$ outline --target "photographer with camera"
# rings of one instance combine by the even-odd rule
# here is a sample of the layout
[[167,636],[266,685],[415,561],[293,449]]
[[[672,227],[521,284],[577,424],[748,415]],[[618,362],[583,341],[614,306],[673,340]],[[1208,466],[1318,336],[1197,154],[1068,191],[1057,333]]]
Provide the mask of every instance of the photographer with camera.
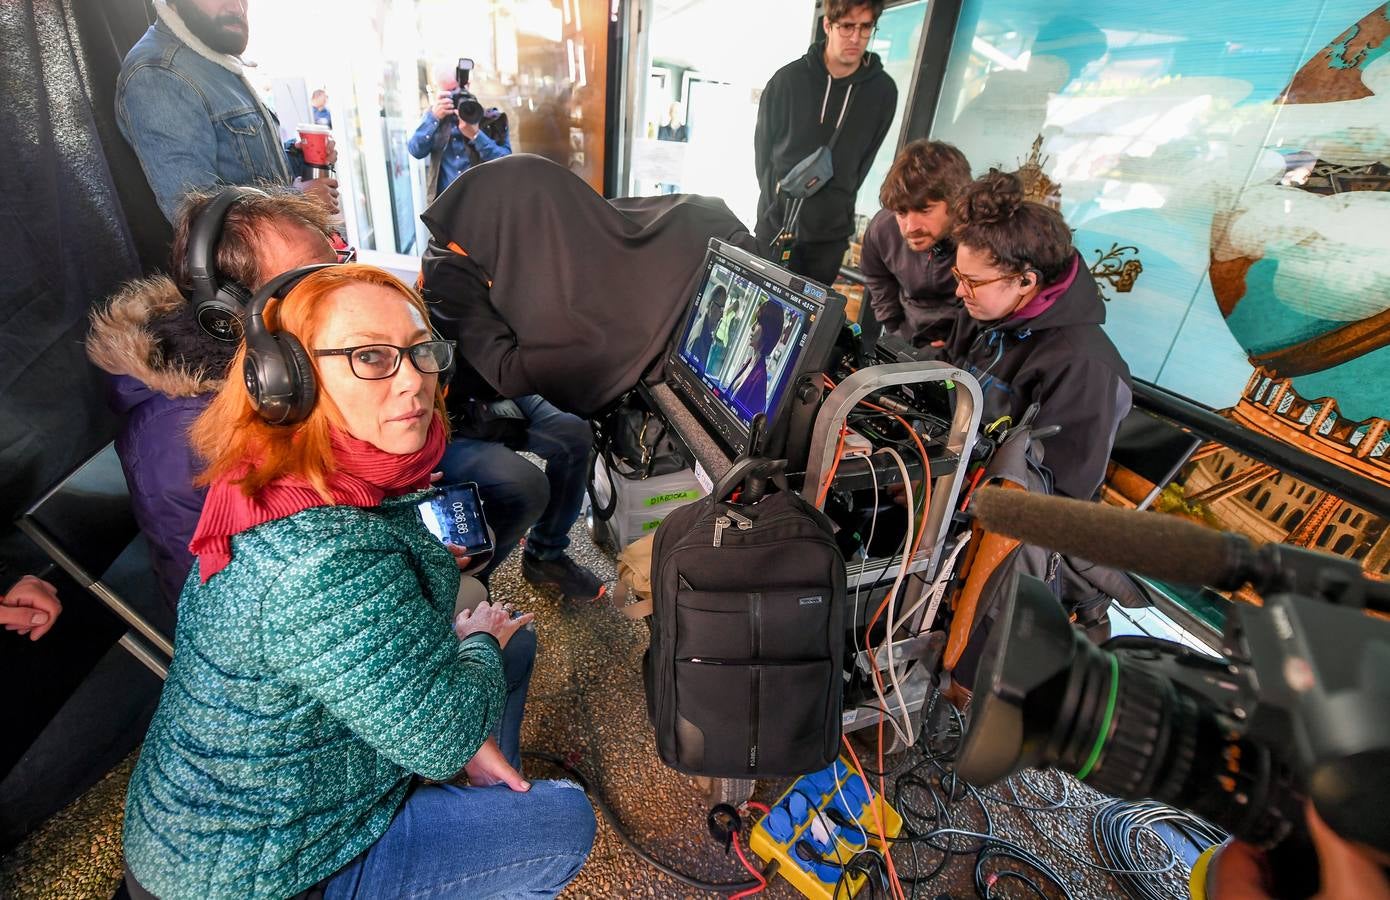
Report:
[[472,165],[504,157],[512,153],[506,116],[494,108],[486,110],[468,88],[469,76],[473,67],[472,59],[461,58],[453,69],[442,66],[436,71],[439,92],[408,144],[408,152],[417,159],[428,159],[427,182],[428,201],[432,201]]

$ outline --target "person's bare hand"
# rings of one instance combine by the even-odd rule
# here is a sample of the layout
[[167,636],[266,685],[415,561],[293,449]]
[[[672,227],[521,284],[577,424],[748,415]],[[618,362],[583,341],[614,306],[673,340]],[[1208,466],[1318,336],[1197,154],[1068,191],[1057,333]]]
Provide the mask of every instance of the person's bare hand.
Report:
[[458,129],[463,136],[470,141],[475,139],[481,131],[478,125],[469,123],[460,118],[458,122]]
[[431,109],[432,113],[437,120],[442,120],[448,116],[455,114],[455,108],[452,100],[448,92],[440,92],[432,105]]
[[[326,165],[330,167],[336,165],[337,158],[336,143],[333,137],[330,134],[326,139]],[[294,141],[294,147],[302,154],[306,143],[301,139]]]
[[488,601],[482,601],[475,609],[461,611],[454,621],[454,628],[458,638],[463,639],[472,634],[482,632],[490,634],[496,638],[500,646],[504,648],[514,633],[534,619],[534,613],[526,613],[512,618],[512,605],[508,603],[494,604]]
[[453,556],[456,564],[460,572],[466,572],[472,564],[472,560],[465,548],[455,545],[446,543],[444,546]]
[[63,610],[53,585],[32,575],[24,575],[0,600],[0,621],[6,629],[35,641],[47,634]]
[[339,203],[338,180],[334,178],[317,178],[306,180],[299,180],[295,181],[295,187],[307,196],[315,199],[328,208],[330,212],[336,214],[339,210]]
[[490,786],[505,783],[512,791],[523,792],[528,791],[531,785],[508,762],[501,752],[494,738],[488,737],[473,756],[464,766],[471,786]]
[[[1324,823],[1310,802],[1306,808],[1308,828],[1318,856],[1321,884],[1314,900],[1390,900],[1390,883],[1379,863],[1353,844],[1341,838]],[[1272,900],[1265,864],[1265,854],[1250,844],[1233,839],[1217,852],[1208,876],[1208,896],[1216,900]]]

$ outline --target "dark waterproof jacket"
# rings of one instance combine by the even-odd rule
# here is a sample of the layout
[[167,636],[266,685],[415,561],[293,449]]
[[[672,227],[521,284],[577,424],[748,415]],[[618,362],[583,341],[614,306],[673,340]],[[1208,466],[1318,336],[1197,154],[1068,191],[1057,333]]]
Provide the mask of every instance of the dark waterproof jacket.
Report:
[[584,417],[592,416],[644,379],[657,380],[670,336],[682,319],[701,277],[708,240],[714,236],[753,250],[753,239],[721,200],[688,194],[606,201],[575,173],[541,157],[521,153],[466,170],[421,216],[433,235],[423,259],[421,291],[432,304],[431,317],[445,337],[457,341],[462,360],[499,394],[510,399],[535,393],[563,410]]
[[115,295],[104,309],[94,312],[87,344],[88,357],[109,375],[110,404],[127,418],[115,441],[130,493],[134,517],[147,539],[152,563],[168,608],[174,609],[193,561],[188,546],[200,515],[206,490],[193,484],[204,465],[189,446],[188,430],[219,388],[235,345],[218,343],[201,335],[187,310],[187,302],[170,278],[159,276],[132,282]]
[[[755,167],[760,189],[755,230],[762,243],[767,244],[781,225],[781,208],[773,209],[778,179],[818,148],[829,143],[842,109],[846,109],[840,134],[832,150],[833,178],[804,202],[797,228],[797,240],[807,242],[838,240],[854,234],[854,200],[886,135],[896,110],[897,89],[877,54],[866,52],[858,69],[844,78],[833,79],[824,63],[825,42],[813,43],[804,56],[780,68],[769,81],[760,98],[754,141]],[[844,107],[847,91],[850,105]]]
[[1051,307],[1032,319],[977,324],[962,309],[943,357],[970,372],[980,381],[984,396],[983,424],[1008,414],[1017,423],[1028,406],[1037,401],[1041,406],[1033,427],[1060,426],[1059,434],[1043,440],[1043,464],[1052,472],[1056,492],[1076,499],[1092,499],[1104,478],[1117,427],[1132,405],[1128,366],[1101,327],[1105,319],[1104,302],[1084,262],[1078,261],[1076,279]]
[[880,210],[866,228],[862,246],[860,270],[866,279],[868,297],[874,316],[886,332],[896,334],[919,348],[948,337],[958,314],[963,312],[962,304],[955,295],[957,283],[950,270],[955,264],[955,246],[951,238],[946,238],[924,251],[913,251],[904,240],[892,210]]

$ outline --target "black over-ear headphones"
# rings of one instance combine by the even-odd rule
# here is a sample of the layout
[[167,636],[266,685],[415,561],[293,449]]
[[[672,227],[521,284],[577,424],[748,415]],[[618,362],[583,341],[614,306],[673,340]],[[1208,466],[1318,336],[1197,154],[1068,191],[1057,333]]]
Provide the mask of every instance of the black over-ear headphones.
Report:
[[253,292],[234,280],[220,280],[216,265],[216,255],[226,216],[231,207],[246,198],[267,196],[264,192],[253,188],[237,187],[222,190],[199,213],[188,232],[186,259],[187,283],[181,286],[194,304],[194,317],[203,331],[217,340],[234,343],[240,336],[242,319]]
[[291,425],[303,421],[313,409],[317,394],[316,378],[308,353],[292,333],[269,330],[264,319],[265,308],[271,299],[286,296],[302,279],[315,272],[340,265],[336,263],[321,263],[294,269],[276,276],[258,290],[250,302],[244,324],[246,349],[243,370],[244,383],[253,405],[264,420],[275,425]]

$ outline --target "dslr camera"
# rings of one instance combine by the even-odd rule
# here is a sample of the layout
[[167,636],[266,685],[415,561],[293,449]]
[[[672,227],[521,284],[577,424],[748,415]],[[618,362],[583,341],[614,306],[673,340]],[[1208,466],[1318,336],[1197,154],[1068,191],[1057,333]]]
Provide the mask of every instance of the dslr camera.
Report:
[[458,86],[449,94],[457,115],[461,121],[477,126],[497,143],[507,143],[508,125],[506,114],[495,108],[485,109],[479,100],[469,89],[470,76],[475,64],[471,58],[460,57],[457,62],[455,73]]
[[1266,545],[1246,557],[1264,577],[1249,579],[1264,596],[1263,606],[1234,602],[1226,622],[1220,659],[1158,638],[1118,637],[1097,648],[1074,629],[1050,589],[1023,575],[988,639],[977,675],[970,721],[958,757],[958,774],[980,786],[1030,766],[1063,768],[1105,794],[1127,799],[1152,798],[1193,812],[1239,838],[1265,848],[1279,889],[1287,896],[1309,896],[1317,890],[1318,870],[1302,808],[1309,798],[1323,820],[1342,838],[1390,853],[1390,633],[1390,621],[1367,613],[1390,611],[1390,585],[1365,579],[1356,562],[1286,545]]

